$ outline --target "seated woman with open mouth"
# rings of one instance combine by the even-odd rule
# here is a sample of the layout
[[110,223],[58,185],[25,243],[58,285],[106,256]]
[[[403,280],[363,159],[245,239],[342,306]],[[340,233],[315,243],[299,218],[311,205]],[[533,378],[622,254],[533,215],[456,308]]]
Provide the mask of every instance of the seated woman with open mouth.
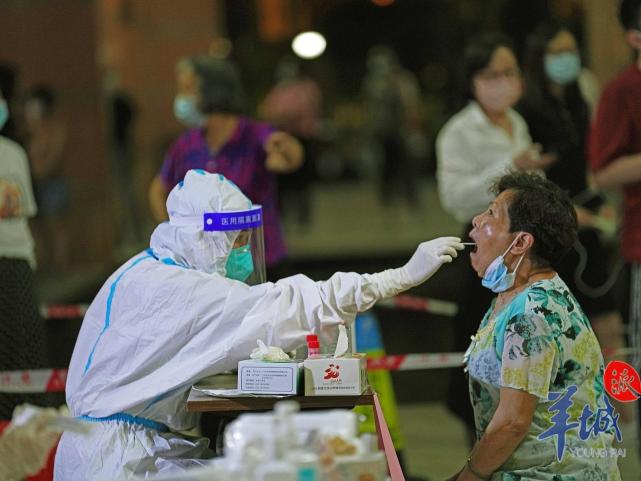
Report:
[[475,415],[477,441],[465,466],[451,479],[459,481],[484,479],[496,481],[561,480],[617,481],[621,480],[612,443],[615,436],[620,439],[616,415],[604,392],[603,378],[604,366],[599,344],[583,311],[553,267],[575,241],[577,232],[576,214],[568,197],[554,184],[535,174],[508,174],[499,179],[494,187],[495,198],[486,211],[474,218],[470,237],[477,243],[470,262],[484,285],[497,294],[466,354],[471,400]]

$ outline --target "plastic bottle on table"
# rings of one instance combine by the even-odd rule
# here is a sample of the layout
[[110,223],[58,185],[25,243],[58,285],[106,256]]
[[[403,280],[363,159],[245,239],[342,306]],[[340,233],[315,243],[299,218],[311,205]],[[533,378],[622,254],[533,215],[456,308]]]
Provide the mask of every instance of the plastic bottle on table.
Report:
[[254,481],[299,481],[298,470],[294,464],[285,458],[289,451],[297,446],[297,434],[292,417],[293,413],[297,412],[299,408],[297,403],[289,401],[284,401],[276,404],[273,420],[273,428],[266,440],[267,462],[258,466],[255,472]]
[[308,355],[309,358],[318,357],[320,356],[320,345],[318,339],[318,335],[311,334],[306,337],[307,341]]

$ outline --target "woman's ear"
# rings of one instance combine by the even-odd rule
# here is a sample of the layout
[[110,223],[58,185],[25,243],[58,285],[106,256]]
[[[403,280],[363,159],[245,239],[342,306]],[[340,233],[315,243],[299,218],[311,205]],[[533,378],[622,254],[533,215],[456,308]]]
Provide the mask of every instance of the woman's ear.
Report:
[[627,30],[625,37],[629,45],[636,50],[641,51],[641,31],[637,30]]
[[518,256],[522,255],[532,248],[534,244],[534,238],[531,233],[525,232],[521,232],[511,250],[511,253]]

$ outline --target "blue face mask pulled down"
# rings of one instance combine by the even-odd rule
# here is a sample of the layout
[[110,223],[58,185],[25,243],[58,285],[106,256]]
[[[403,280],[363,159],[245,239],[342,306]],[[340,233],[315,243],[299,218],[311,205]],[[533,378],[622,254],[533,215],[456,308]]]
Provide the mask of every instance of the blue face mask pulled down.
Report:
[[579,55],[577,53],[569,52],[557,54],[549,54],[545,55],[544,66],[546,74],[550,80],[559,85],[566,85],[576,80],[581,70],[581,63]]
[[252,254],[249,246],[245,245],[237,248],[232,249],[226,264],[226,276],[231,279],[238,280],[243,282],[253,273],[254,269]]
[[514,285],[516,272],[518,269],[525,254],[522,255],[518,262],[516,267],[512,273],[508,273],[508,268],[504,262],[504,257],[518,239],[518,237],[514,239],[514,240],[502,255],[498,256],[486,269],[482,279],[482,285],[496,293],[500,293],[509,289]]
[[195,98],[193,96],[181,95],[176,95],[173,108],[175,117],[182,123],[189,127],[197,127],[203,125],[203,117],[197,109]]
[[0,100],[0,130],[3,128],[7,121],[9,117],[9,111],[6,102]]

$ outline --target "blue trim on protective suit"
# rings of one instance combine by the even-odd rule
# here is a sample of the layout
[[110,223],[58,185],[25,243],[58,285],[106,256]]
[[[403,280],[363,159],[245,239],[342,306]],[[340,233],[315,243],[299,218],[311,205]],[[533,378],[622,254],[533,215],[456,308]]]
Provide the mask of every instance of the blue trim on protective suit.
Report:
[[105,324],[96,341],[90,353],[84,370],[83,375],[87,372],[91,365],[94,353],[101,338],[108,328],[110,324],[110,319],[112,303],[116,288],[117,285],[123,276],[132,268],[142,261],[154,257],[147,252],[147,255],[136,260],[120,274],[110,287],[110,292],[107,301],[105,320]]
[[90,422],[106,422],[115,421],[124,422],[141,426],[161,432],[168,432],[169,428],[163,424],[146,418],[134,416],[126,413],[118,413],[105,417],[96,417],[86,416],[86,415],[78,417],[78,419]]
[[182,268],[188,269],[188,267],[184,265],[178,263],[169,257],[161,259],[155,254],[151,248],[147,248],[145,252],[146,252],[157,260],[167,265],[171,265],[176,266]]

